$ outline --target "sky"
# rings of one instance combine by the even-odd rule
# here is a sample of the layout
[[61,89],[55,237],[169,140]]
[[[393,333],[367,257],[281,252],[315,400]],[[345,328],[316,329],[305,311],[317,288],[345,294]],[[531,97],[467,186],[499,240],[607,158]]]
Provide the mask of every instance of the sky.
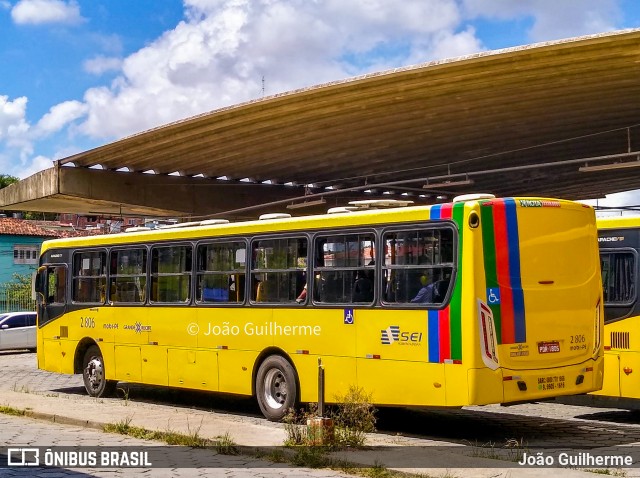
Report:
[[[639,0],[141,0],[0,0],[0,173],[24,178],[52,166],[52,161],[111,142],[131,134],[219,108],[278,93],[373,72],[484,51],[640,26],[640,4]],[[622,193],[598,204],[640,203],[640,193]]]

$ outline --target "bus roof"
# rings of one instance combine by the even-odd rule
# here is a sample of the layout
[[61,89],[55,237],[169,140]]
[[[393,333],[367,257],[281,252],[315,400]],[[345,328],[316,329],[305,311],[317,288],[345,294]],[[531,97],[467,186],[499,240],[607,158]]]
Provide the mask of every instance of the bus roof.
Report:
[[[248,234],[275,233],[300,230],[305,231],[328,227],[341,227],[399,223],[430,219],[429,211],[433,208],[454,207],[453,202],[426,206],[413,206],[379,209],[367,209],[336,214],[329,213],[320,215],[299,216],[235,222],[213,221],[191,222],[185,227],[161,228],[154,229],[146,228],[136,228],[135,232],[129,232],[74,238],[57,239],[43,242],[42,252],[55,247],[84,246],[95,246],[127,244],[150,241],[181,240],[199,239],[214,236],[242,236]],[[541,201],[552,201],[554,204],[569,208],[593,209],[589,206],[566,200],[539,198],[509,198],[514,200]],[[493,201],[482,196],[477,199],[468,200],[463,203],[471,208],[482,202]]]
[[597,218],[597,224],[598,228],[603,229],[626,228],[634,228],[640,226],[640,216],[618,216],[612,217]]

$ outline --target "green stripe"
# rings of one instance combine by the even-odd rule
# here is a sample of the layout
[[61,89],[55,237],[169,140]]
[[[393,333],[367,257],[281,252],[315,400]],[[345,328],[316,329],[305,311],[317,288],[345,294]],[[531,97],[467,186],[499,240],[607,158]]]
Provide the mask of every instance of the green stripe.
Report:
[[[481,221],[483,244],[483,250],[485,274],[486,288],[497,288],[498,286],[496,263],[496,250],[494,230],[493,208],[480,206],[481,216]],[[491,305],[487,304],[491,309],[493,313],[497,343],[501,344],[501,321],[500,304],[495,304]]]
[[462,290],[462,268],[463,250],[464,222],[464,203],[458,203],[453,205],[452,218],[460,232],[459,236],[458,251],[458,258],[459,270],[456,276],[456,282],[450,305],[450,322],[451,358],[454,360],[462,360],[462,327],[461,312]]

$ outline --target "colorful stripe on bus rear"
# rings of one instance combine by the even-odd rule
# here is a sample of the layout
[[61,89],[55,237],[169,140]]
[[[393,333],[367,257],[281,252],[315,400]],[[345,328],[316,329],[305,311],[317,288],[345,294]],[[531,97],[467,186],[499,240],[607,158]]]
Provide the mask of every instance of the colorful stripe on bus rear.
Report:
[[484,254],[484,264],[487,295],[487,305],[491,308],[494,318],[498,344],[506,344],[521,343],[526,341],[526,332],[524,298],[521,282],[520,255],[516,202],[512,199],[493,199],[481,203],[481,218]]
[[[462,360],[461,300],[462,276],[458,273],[456,277],[456,282],[449,305],[445,309],[428,311],[428,343],[429,349],[428,361],[434,363],[442,363],[446,360],[452,360],[458,362]],[[453,220],[461,231],[458,242],[458,263],[462,262],[463,239],[464,229],[462,225],[464,213],[464,203],[433,205],[430,210],[430,220]]]

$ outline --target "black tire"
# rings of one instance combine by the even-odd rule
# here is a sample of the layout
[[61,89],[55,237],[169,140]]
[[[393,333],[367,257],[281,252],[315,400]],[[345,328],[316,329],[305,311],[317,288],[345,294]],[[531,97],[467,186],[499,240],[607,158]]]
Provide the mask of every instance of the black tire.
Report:
[[116,389],[117,381],[109,380],[105,379],[105,371],[104,360],[98,346],[92,345],[86,350],[83,360],[83,379],[85,388],[88,394],[93,397],[104,397],[113,395]]
[[298,385],[296,373],[292,365],[284,358],[278,355],[272,355],[265,359],[260,366],[257,373],[255,387],[257,400],[260,408],[265,417],[271,421],[279,421],[285,416],[289,409],[295,406],[297,399],[297,393]]

